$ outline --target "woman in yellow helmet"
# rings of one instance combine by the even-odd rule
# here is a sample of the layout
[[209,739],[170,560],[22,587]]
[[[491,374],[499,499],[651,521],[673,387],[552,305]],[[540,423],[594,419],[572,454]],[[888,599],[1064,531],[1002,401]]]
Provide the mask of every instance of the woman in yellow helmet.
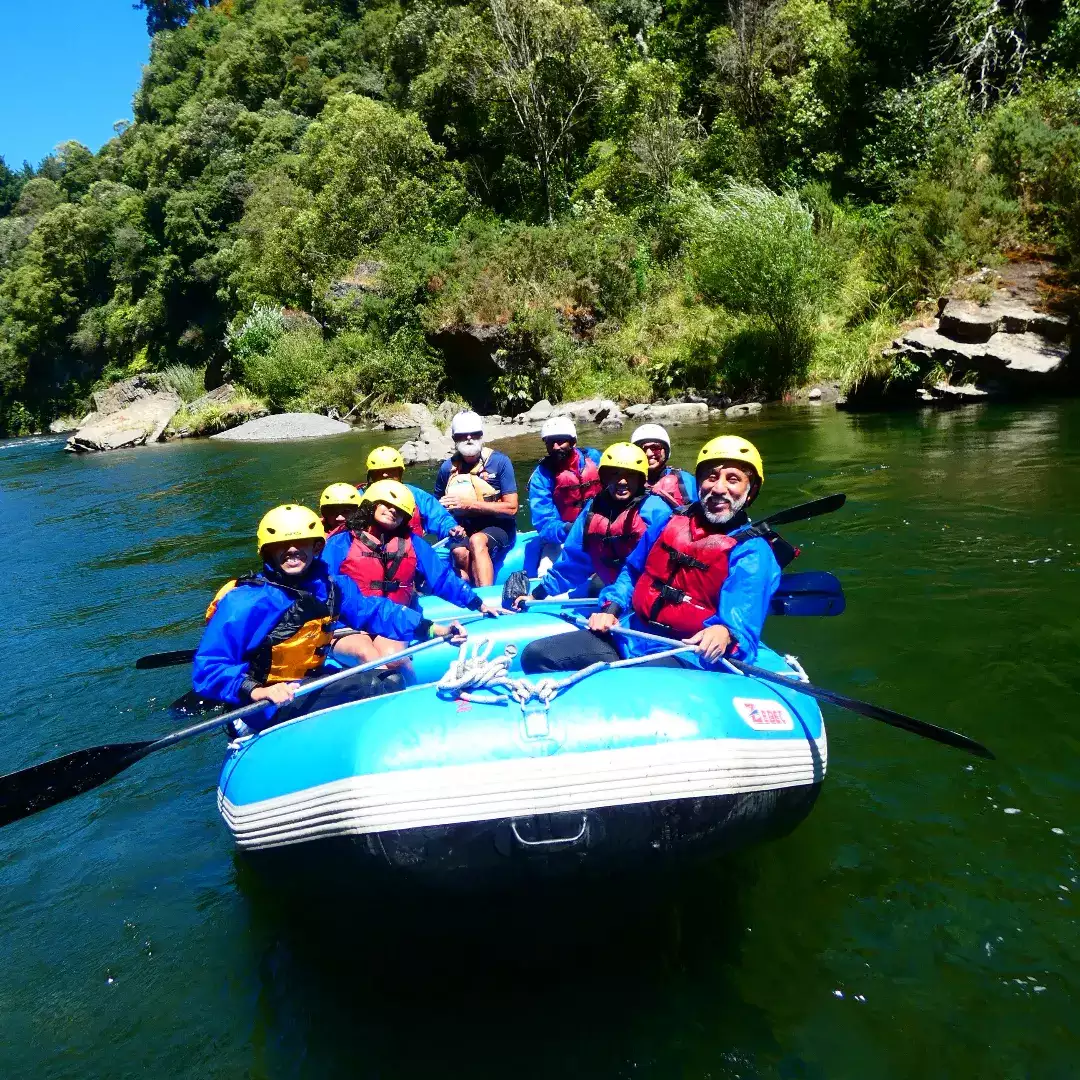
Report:
[[[378,480],[367,487],[359,511],[351,520],[349,529],[329,539],[322,557],[331,572],[349,578],[365,596],[387,598],[393,602],[419,611],[418,585],[422,577],[429,592],[459,606],[494,616],[499,610],[482,602],[472,588],[451,570],[448,563],[439,559],[426,541],[411,532],[409,522],[415,510],[415,504],[409,487],[393,480]],[[389,655],[403,648],[401,640],[374,637],[372,644],[377,655]]]
[[[461,631],[459,626],[436,626],[415,611],[388,600],[363,596],[352,580],[331,574],[321,558],[325,533],[320,519],[306,507],[290,504],[274,508],[261,519],[256,539],[263,564],[261,571],[241,578],[218,598],[193,662],[193,690],[202,697],[235,705],[261,700],[275,706],[290,702],[301,679],[318,674],[332,641],[331,628],[336,623],[371,634],[402,640],[419,640]],[[378,654],[363,643],[364,634],[344,638],[336,649],[364,660],[375,659]]]
[[404,482],[405,463],[400,453],[391,446],[383,445],[375,448],[368,454],[365,465],[368,483],[360,488],[362,495],[368,486],[382,480],[392,480],[405,486],[411,494],[415,504],[410,516],[410,529],[414,535],[434,534],[440,540],[449,536],[464,537],[466,532],[432,494],[418,487]]
[[522,655],[523,669],[531,672],[573,669],[601,660],[655,651],[661,647],[605,635],[626,612],[632,626],[700,646],[693,663],[715,664],[728,654],[753,663],[771,599],[780,581],[780,569],[768,539],[750,532],[747,510],[760,491],[765,476],[761,456],[754,445],[740,436],[719,436],[704,445],[698,455],[696,473],[698,500],[650,528],[627,560],[616,581],[601,592],[602,610],[589,618],[589,631],[531,644]]

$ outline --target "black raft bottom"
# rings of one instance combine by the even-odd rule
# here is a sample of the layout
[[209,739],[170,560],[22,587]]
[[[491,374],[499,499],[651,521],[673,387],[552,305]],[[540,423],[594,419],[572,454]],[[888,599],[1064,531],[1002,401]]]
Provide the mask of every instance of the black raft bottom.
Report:
[[242,858],[258,875],[289,891],[327,888],[336,892],[353,887],[368,892],[378,885],[462,890],[512,888],[532,882],[639,872],[731,853],[789,833],[810,812],[820,789],[820,783],[796,787],[740,794],[684,799],[385,832],[352,837],[338,837],[245,853]]

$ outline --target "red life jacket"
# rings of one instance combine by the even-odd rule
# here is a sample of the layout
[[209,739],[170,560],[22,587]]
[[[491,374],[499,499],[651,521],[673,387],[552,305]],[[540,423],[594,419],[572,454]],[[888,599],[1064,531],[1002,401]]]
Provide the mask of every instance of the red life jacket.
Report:
[[689,637],[703,629],[706,620],[717,613],[720,590],[729,573],[729,554],[739,541],[730,535],[709,530],[698,508],[694,507],[688,513],[676,513],[666,525],[647,556],[644,568],[633,590],[632,607],[640,619],[661,624],[681,637]]
[[602,512],[610,508],[614,502],[610,497],[594,499],[587,514],[584,528],[583,547],[591,559],[594,571],[606,585],[615,581],[626,559],[646,532],[646,524],[639,511],[645,495],[631,500],[612,520]]
[[[409,521],[410,532],[414,535],[424,537],[425,531],[418,504]],[[364,484],[357,486],[362,496],[368,485]]]
[[393,537],[383,545],[366,532],[353,533],[353,542],[338,571],[353,580],[363,595],[387,598],[404,606],[412,606],[416,597],[415,581],[417,569],[417,560],[411,538]]
[[651,484],[649,489],[652,493],[665,499],[673,508],[677,509],[687,505],[691,502],[691,497],[684,485],[681,472],[673,468],[667,468],[664,473],[655,483]]
[[[586,502],[600,493],[602,487],[597,466],[582,450],[576,449],[571,461],[554,476],[553,502],[561,520],[572,524],[580,514]],[[553,467],[545,462],[544,468],[550,474]]]

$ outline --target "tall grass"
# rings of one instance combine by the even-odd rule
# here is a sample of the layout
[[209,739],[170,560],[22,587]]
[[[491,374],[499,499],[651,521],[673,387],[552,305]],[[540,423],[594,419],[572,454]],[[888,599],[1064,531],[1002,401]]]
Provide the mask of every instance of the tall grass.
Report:
[[164,387],[173,391],[186,403],[192,402],[205,393],[205,365],[197,368],[182,364],[170,364],[163,369],[161,375],[161,382]]

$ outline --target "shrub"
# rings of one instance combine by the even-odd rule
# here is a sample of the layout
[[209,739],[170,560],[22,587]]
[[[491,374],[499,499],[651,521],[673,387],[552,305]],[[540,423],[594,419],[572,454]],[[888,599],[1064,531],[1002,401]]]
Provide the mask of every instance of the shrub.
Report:
[[193,401],[205,393],[205,366],[199,367],[192,367],[181,364],[172,364],[165,367],[162,372],[162,385],[176,393],[184,403]]
[[263,398],[275,409],[288,410],[298,406],[310,388],[323,378],[328,368],[328,352],[326,344],[319,333],[304,330],[282,334],[274,341],[267,352],[250,352],[239,364],[238,376],[240,381],[255,394]]
[[256,303],[249,314],[232,330],[226,335],[225,344],[231,357],[227,375],[239,378],[247,359],[257,355],[265,355],[285,332],[285,319],[281,309],[271,305]]
[[757,185],[732,184],[714,201],[698,200],[696,234],[690,248],[690,265],[695,279],[705,297],[753,318],[761,328],[771,328],[773,361],[783,370],[783,381],[797,379],[804,373],[812,352],[817,314],[835,282],[835,270],[813,227],[813,215],[793,191],[777,194]]
[[170,422],[169,431],[174,434],[182,433],[188,436],[207,437],[236,426],[248,420],[264,414],[267,410],[265,402],[239,388],[229,402],[207,402],[195,409],[185,406],[178,411]]

